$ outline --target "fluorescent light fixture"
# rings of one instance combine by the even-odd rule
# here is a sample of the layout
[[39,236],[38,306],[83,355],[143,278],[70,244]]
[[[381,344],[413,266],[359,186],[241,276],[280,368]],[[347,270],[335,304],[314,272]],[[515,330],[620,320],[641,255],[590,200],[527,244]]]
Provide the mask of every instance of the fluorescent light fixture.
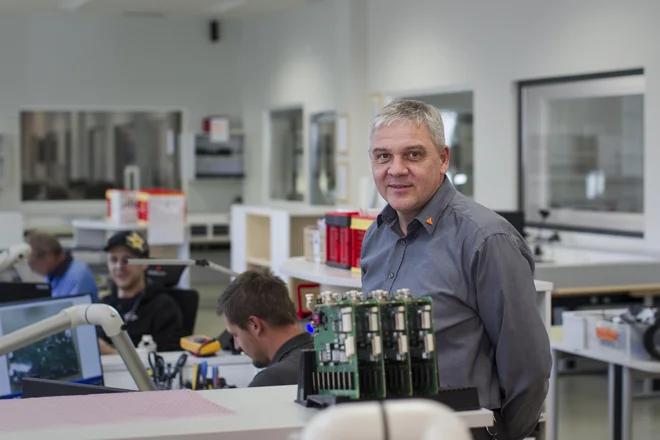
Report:
[[226,1],[220,2],[210,7],[209,10],[210,13],[221,14],[225,13],[233,9],[246,5],[246,0],[230,0]]
[[62,9],[70,10],[72,11],[77,9],[83,6],[83,5],[93,0],[64,0],[60,1],[59,6]]

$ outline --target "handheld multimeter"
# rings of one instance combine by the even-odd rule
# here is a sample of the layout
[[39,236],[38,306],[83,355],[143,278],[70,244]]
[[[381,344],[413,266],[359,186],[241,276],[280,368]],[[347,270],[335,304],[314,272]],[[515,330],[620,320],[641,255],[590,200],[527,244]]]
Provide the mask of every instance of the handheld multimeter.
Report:
[[203,357],[208,356],[212,356],[219,351],[220,351],[221,347],[220,343],[217,339],[202,335],[191,335],[180,339],[180,344],[181,348],[196,356]]

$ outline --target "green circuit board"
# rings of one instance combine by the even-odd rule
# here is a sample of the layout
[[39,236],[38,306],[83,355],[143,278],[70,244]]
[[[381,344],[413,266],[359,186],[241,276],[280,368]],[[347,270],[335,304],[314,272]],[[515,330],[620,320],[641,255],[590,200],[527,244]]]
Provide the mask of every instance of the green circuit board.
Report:
[[370,298],[355,303],[356,323],[356,335],[359,372],[359,384],[361,397],[369,398],[376,398],[380,399],[386,397],[384,356],[383,358],[381,326],[381,303],[376,299]]
[[432,300],[429,298],[409,299],[407,305],[409,348],[412,377],[413,396],[436,395],[439,390],[437,367],[437,361],[435,349],[435,337],[433,323]]
[[406,288],[390,294],[381,290],[366,293],[352,291],[341,294],[324,292],[313,307],[315,362],[312,381],[315,394],[322,394],[347,397],[351,399],[381,399],[389,397],[430,396],[438,394],[439,390],[433,321],[433,304],[431,298],[414,298]]
[[355,306],[351,300],[342,300],[329,304],[318,305],[315,310],[318,320],[314,338],[314,345],[316,353],[316,370],[314,387],[319,394],[330,394],[340,396],[346,396],[357,400],[360,396],[358,360],[356,349],[356,337]]
[[412,396],[412,383],[408,336],[408,322],[406,312],[406,303],[405,299],[392,298],[385,301],[381,304],[382,324],[382,338],[385,369],[386,393],[388,397]]

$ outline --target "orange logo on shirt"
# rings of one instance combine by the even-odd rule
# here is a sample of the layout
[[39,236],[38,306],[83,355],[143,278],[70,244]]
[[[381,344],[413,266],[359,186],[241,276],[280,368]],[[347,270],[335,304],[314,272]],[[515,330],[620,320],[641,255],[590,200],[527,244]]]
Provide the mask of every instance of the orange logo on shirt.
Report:
[[433,222],[431,217],[429,217],[426,221],[427,224],[432,225],[433,225]]

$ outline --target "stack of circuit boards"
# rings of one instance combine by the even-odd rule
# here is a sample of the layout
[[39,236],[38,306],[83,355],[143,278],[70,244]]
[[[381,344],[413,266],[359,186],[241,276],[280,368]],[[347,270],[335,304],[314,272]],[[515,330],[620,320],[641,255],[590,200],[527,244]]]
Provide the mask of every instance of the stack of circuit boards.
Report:
[[351,291],[342,294],[322,292],[313,308],[314,344],[314,359],[311,371],[311,394],[328,395],[347,398],[351,400],[382,399],[393,397],[435,396],[439,391],[433,322],[432,302],[430,298],[413,298],[408,289],[401,289],[389,295],[384,291],[363,292]]

